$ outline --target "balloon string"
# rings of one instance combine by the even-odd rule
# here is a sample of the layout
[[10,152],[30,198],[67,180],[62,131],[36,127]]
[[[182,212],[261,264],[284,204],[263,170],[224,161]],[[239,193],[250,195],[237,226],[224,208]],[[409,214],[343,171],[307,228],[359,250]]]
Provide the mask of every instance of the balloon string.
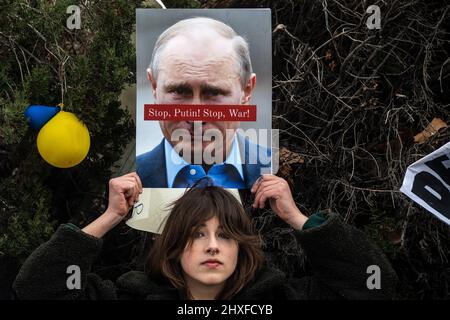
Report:
[[160,0],[156,0],[156,1],[163,9],[167,9],[163,2]]
[[61,90],[61,101],[60,105],[61,109],[62,110],[64,106],[64,95],[67,90],[66,78],[65,71],[65,65],[68,60],[69,60],[70,56],[66,56],[63,62],[60,60],[59,70],[59,74]]
[[61,95],[61,102],[62,100],[61,104],[65,103],[64,102],[64,87],[63,80],[61,74],[61,67],[60,65],[60,69],[59,71],[60,75],[60,79]]

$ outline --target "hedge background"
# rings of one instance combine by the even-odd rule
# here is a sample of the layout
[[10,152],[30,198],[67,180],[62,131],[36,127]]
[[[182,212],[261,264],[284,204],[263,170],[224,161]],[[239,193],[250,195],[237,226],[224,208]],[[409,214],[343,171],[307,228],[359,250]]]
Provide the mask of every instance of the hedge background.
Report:
[[[405,197],[399,191],[407,166],[449,141],[450,130],[445,124],[450,121],[449,98],[449,5],[439,1],[312,1],[172,1],[164,0],[167,8],[187,8],[268,7],[272,9],[273,49],[273,128],[280,128],[282,153],[280,174],[290,181],[295,198],[301,209],[309,213],[326,209],[336,212],[349,223],[365,231],[386,253],[400,277],[398,299],[448,299],[450,295],[450,230],[448,226]],[[107,202],[107,184],[110,177],[133,170],[134,116],[134,105],[120,102],[121,93],[135,82],[135,50],[133,40],[135,9],[139,7],[159,7],[155,1],[20,1],[0,1],[0,299],[9,299],[11,284],[22,262],[38,245],[48,239],[60,223],[71,222],[84,226],[102,213]],[[46,164],[39,156],[36,146],[37,132],[27,127],[23,114],[29,104],[55,105],[63,101],[66,111],[74,112],[87,124],[91,135],[91,148],[87,158],[79,165],[70,169],[57,169]],[[106,236],[104,249],[94,270],[104,277],[112,279],[132,268],[138,268],[151,237],[121,224]],[[290,274],[299,276],[310,271],[288,228],[268,211],[251,212],[258,229],[263,233],[268,260]],[[68,30],[66,8],[74,3],[81,7],[82,30]],[[369,30],[366,25],[368,5],[377,4],[381,10],[381,30]],[[421,139],[417,137],[437,117],[444,124],[436,133]]]

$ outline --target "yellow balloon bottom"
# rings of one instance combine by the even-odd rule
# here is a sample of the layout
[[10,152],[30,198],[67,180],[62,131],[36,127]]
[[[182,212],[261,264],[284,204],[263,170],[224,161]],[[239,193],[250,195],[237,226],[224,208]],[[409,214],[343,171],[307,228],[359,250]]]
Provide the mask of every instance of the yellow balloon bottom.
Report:
[[90,146],[90,138],[88,129],[73,113],[60,111],[50,120],[43,126],[39,132],[37,139],[37,145],[39,153],[45,161],[54,166],[60,168],[67,168],[72,167],[78,164],[87,156]]

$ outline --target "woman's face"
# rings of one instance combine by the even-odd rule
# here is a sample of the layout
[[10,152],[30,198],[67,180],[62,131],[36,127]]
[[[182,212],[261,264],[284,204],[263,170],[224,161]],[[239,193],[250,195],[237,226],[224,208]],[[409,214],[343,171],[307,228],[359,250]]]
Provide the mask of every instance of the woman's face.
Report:
[[193,236],[191,245],[186,247],[181,256],[181,264],[184,274],[185,280],[189,289],[209,287],[210,290],[214,287],[222,289],[225,282],[233,273],[236,267],[238,256],[238,244],[236,240],[228,238],[224,233],[216,216],[200,226]]

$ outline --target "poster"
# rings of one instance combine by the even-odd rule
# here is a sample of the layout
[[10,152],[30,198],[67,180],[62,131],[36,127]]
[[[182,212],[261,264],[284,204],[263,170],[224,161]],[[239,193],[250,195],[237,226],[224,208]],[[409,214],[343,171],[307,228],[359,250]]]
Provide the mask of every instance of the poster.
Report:
[[[235,190],[251,188],[261,174],[276,172],[276,163],[273,159],[272,109],[271,40],[271,13],[269,9],[136,9],[137,88],[136,131],[136,168],[144,187],[143,200],[136,205],[130,224],[136,219],[148,221],[150,215],[162,217],[143,229],[154,231],[166,215],[162,213],[170,203],[201,179],[209,179],[211,184]],[[150,203],[160,209],[150,209]]]

